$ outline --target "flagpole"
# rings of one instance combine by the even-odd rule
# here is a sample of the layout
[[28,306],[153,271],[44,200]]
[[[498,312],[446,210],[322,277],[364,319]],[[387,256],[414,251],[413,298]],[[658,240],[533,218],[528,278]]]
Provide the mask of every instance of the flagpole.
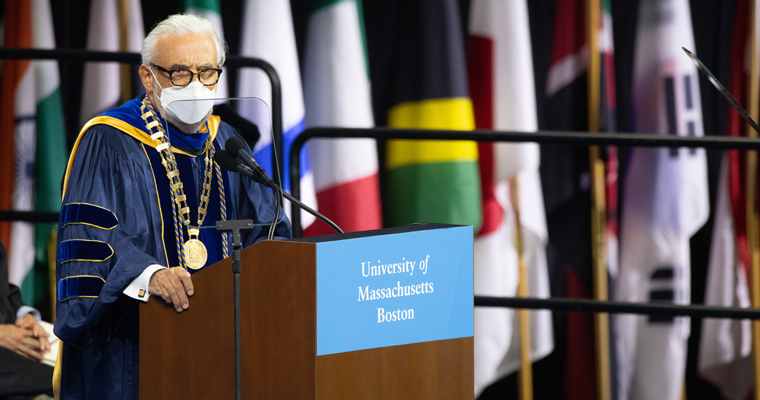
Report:
[[[518,387],[521,400],[533,400],[533,391],[531,349],[530,318],[528,309],[518,309],[520,329],[521,357],[521,367],[518,373]],[[529,297],[529,277],[523,249],[523,241],[519,203],[519,190],[518,175],[510,180],[510,193],[511,201],[515,217],[515,245],[518,257],[518,272],[519,276],[518,285],[518,297]]]
[[[600,155],[599,146],[589,146],[589,162],[591,178],[592,222],[592,252],[594,296],[596,300],[607,301],[608,297],[607,267],[605,257],[606,206],[605,189],[605,167]],[[589,57],[588,84],[588,110],[589,132],[598,132],[599,128],[600,96],[600,85],[601,79],[599,45],[600,0],[587,0],[587,33]],[[611,400],[609,317],[608,313],[595,313],[594,318],[597,378],[597,400]]]
[[51,228],[51,234],[49,237],[47,245],[48,273],[48,279],[51,307],[51,317],[50,322],[55,323],[57,299],[56,268],[57,244],[57,228]]
[[[756,204],[757,176],[757,151],[747,151],[746,156],[747,161],[746,170],[746,203],[747,225],[747,239],[751,256],[750,261],[752,308],[760,308],[760,252],[758,240],[758,216]],[[750,63],[748,112],[752,119],[758,120],[758,86],[760,82],[760,67],[758,60],[756,37],[756,0],[750,0],[750,9],[749,39],[750,47]],[[755,383],[754,398],[760,400],[760,357],[760,321],[752,321],[754,370]],[[748,125],[746,134],[752,138],[757,138],[757,132]]]
[[[125,52],[131,51],[128,47],[128,24],[129,8],[127,0],[118,0],[117,2],[118,12],[117,10],[119,25],[119,47],[120,51]],[[120,68],[121,98],[123,104],[131,99],[131,87],[130,64],[121,64]]]

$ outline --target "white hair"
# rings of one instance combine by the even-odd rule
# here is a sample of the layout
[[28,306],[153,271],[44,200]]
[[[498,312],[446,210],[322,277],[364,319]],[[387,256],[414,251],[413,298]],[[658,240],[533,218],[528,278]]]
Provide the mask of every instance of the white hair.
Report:
[[199,16],[187,14],[175,14],[160,22],[153,28],[143,41],[142,52],[142,63],[150,66],[156,55],[156,46],[159,39],[168,35],[184,35],[193,33],[200,34],[208,34],[214,42],[216,48],[218,65],[223,65],[226,58],[227,46],[221,34],[217,31],[209,20]]

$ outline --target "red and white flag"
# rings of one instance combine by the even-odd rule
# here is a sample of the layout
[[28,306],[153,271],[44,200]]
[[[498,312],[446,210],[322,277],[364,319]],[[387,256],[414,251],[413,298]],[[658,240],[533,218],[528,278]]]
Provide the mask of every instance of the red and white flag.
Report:
[[[721,166],[705,295],[705,305],[724,307],[740,307],[747,308],[751,306],[748,283],[748,268],[750,264],[750,251],[747,240],[746,205],[746,170],[745,155],[738,151],[725,151]],[[719,319],[705,318],[702,323],[698,364],[698,372],[703,378],[717,386],[726,400],[745,400],[754,386],[753,361],[751,357],[752,345],[752,329],[750,320]],[[748,35],[749,19],[748,0],[737,1],[732,46],[731,70],[727,89],[744,105],[748,99],[749,40]],[[727,117],[727,131],[730,136],[746,136],[747,125],[740,115],[729,105],[725,105],[729,109]]]

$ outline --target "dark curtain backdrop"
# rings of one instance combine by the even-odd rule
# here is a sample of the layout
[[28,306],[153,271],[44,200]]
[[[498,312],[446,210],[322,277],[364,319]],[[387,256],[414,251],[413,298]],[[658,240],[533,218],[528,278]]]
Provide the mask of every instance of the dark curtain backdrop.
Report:
[[[735,0],[690,0],[697,54],[722,82],[728,81],[730,40]],[[614,36],[618,124],[618,131],[628,132],[632,130],[631,87],[638,0],[612,0],[612,12]],[[555,0],[528,0],[536,83],[537,105],[540,129],[545,126],[544,91],[549,66],[554,17]],[[57,46],[61,48],[84,49],[86,44],[90,0],[51,0]],[[385,45],[387,32],[393,32],[393,22],[387,16],[392,14],[383,0],[363,0],[371,75],[373,71],[382,71],[392,49]],[[62,94],[66,121],[66,134],[70,147],[79,131],[78,120],[83,78],[83,64],[74,62],[60,64]],[[534,365],[535,399],[562,399],[563,377],[561,351],[555,351],[552,355]],[[703,303],[712,222],[712,217],[692,240],[692,303]],[[700,76],[700,84],[705,133],[709,135],[724,135],[727,104],[705,79]],[[719,398],[718,392],[696,375],[697,352],[700,335],[700,320],[692,319],[686,387],[688,400]],[[231,54],[238,54],[243,0],[220,0],[225,34]],[[185,3],[181,0],[142,0],[143,13],[146,32],[159,21],[169,15],[180,11]],[[306,25],[310,9],[311,0],[291,0],[295,32],[299,53],[303,54]],[[517,398],[516,377],[510,376],[493,385],[484,392],[480,399],[506,399]],[[711,208],[714,202],[721,152],[708,151]],[[469,0],[459,0],[462,20],[462,35],[466,35]],[[626,169],[627,149],[620,149],[621,189]],[[235,70],[229,70],[231,90],[234,96],[237,75]],[[557,330],[555,344],[558,350],[563,343],[561,330]],[[385,120],[385,115],[375,115],[379,125]],[[4,9],[5,0],[0,0],[0,14]],[[552,163],[550,159],[543,159],[542,163]],[[384,84],[373,80],[373,85]]]

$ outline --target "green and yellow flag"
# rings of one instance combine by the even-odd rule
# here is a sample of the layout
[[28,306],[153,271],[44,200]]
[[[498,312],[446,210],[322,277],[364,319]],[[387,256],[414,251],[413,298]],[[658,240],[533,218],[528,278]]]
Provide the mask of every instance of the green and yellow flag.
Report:
[[[398,2],[398,31],[393,36],[394,57],[390,64],[389,83],[385,97],[388,101],[387,125],[393,128],[470,130],[474,128],[472,104],[468,94],[465,56],[458,4],[453,0],[424,0],[417,2]],[[384,213],[387,226],[400,226],[418,222],[433,222],[472,225],[478,230],[482,222],[480,186],[477,145],[469,141],[426,141],[394,140],[388,142],[386,155],[387,189],[384,201]]]

